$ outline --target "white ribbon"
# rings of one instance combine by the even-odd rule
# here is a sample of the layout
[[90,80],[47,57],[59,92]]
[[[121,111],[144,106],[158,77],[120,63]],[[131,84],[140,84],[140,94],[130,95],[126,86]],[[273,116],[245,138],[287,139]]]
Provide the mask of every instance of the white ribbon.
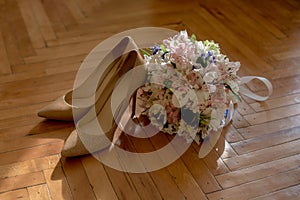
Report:
[[[269,80],[263,77],[253,76],[245,76],[240,78],[242,86],[241,84],[239,87],[239,93],[257,101],[264,101],[268,99],[271,95],[273,91],[273,89],[272,85]],[[222,131],[222,129],[218,130],[220,131],[215,131],[210,133],[204,140],[201,145],[198,155],[199,158],[204,158],[214,147],[218,141]],[[264,97],[256,94],[251,91],[243,86],[243,84],[245,84],[253,80],[257,79],[263,82],[263,84],[267,87],[268,91],[268,95]],[[227,115],[225,119],[225,124],[224,126],[228,125],[229,123],[232,119],[234,111],[234,107],[232,102],[230,102]]]
[[264,97],[262,96],[260,96],[254,93],[248,89],[246,88],[242,85],[239,86],[239,93],[257,101],[264,101],[268,99],[271,95],[273,91],[273,89],[272,85],[269,80],[263,77],[255,76],[245,76],[240,78],[241,82],[241,84],[245,84],[255,79],[257,79],[264,83],[268,90],[268,95]]

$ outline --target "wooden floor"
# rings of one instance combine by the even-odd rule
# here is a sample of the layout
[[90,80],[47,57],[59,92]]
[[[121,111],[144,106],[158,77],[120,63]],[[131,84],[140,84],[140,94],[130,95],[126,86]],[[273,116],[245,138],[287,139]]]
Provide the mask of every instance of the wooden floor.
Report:
[[[107,200],[116,199],[150,199],[189,199],[193,200],[208,199],[253,199],[257,200],[290,199],[300,199],[300,50],[300,2],[296,0],[276,0],[272,1],[256,0],[220,0],[196,0],[192,1],[170,0],[163,1],[155,0],[16,0],[0,0],[0,200],[23,199],[39,200],[44,199],[76,199],[80,200],[101,199]],[[190,34],[195,33],[199,39],[212,39],[221,44],[224,53],[232,60],[239,60],[242,64],[239,75],[260,75],[272,80],[274,92],[271,98],[263,103],[258,103],[244,97],[238,108],[232,123],[224,131],[217,145],[219,151],[213,151],[204,159],[197,159],[197,145],[193,145],[180,159],[163,169],[146,174],[132,174],[120,172],[103,165],[90,156],[69,159],[61,158],[60,152],[65,139],[74,128],[74,124],[51,121],[46,121],[36,116],[36,111],[72,88],[76,72],[85,56],[102,40],[118,32],[144,26],[152,26],[165,27],[177,30],[187,29]],[[248,87],[259,93],[265,93],[265,88],[255,82]],[[167,140],[164,136],[160,140]]]

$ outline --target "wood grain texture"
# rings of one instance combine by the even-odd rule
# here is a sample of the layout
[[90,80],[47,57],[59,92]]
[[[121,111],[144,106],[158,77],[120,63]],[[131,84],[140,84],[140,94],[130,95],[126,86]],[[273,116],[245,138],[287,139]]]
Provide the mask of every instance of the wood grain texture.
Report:
[[[107,0],[0,0],[0,196],[0,200],[23,199],[67,199],[103,199],[140,200],[179,199],[248,199],[255,200],[300,199],[300,156],[300,67],[300,2],[296,0],[276,0],[272,1],[250,0],[241,1],[195,0],[188,1],[174,0],[159,1]],[[241,61],[240,75],[255,75],[264,76],[272,82],[274,90],[273,95],[266,102],[256,102],[244,96],[238,104],[232,123],[225,127],[220,138],[215,147],[205,159],[198,159],[199,146],[194,143],[180,158],[170,165],[156,171],[138,174],[121,172],[101,163],[89,155],[71,159],[61,157],[60,152],[67,137],[74,128],[74,124],[41,119],[36,114],[40,108],[72,89],[77,71],[86,56],[96,45],[108,37],[126,30],[146,26],[163,27],[178,30],[186,29],[191,34],[195,33],[200,40],[214,40],[219,43],[224,54],[231,60]],[[161,148],[173,138],[159,133],[151,138],[144,140],[122,135],[119,146],[126,150],[138,152],[149,152]],[[261,95],[266,94],[266,89],[260,82],[254,81],[246,86]],[[145,164],[143,159],[136,159],[134,164],[141,166]]]

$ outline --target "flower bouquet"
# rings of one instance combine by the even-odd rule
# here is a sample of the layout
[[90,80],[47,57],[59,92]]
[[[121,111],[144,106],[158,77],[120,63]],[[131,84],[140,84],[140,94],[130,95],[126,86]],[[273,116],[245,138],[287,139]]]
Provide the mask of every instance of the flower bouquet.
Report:
[[221,129],[225,124],[225,120],[228,114],[228,108],[231,102],[235,103],[240,99],[239,94],[239,84],[240,80],[236,73],[240,67],[240,62],[231,62],[225,55],[221,53],[219,45],[213,41],[198,41],[195,35],[189,37],[186,31],[182,31],[170,38],[164,40],[162,44],[157,44],[150,48],[143,50],[144,55],[148,68],[147,83],[140,90],[139,100],[141,100],[142,114],[146,116],[151,122],[155,126],[163,132],[171,134],[178,134],[182,136],[189,142],[195,141],[199,143],[211,133]]

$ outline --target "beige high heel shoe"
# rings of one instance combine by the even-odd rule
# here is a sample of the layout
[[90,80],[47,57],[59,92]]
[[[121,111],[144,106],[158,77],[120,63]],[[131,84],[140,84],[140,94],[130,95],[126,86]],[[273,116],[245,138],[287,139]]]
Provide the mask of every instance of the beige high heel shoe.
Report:
[[[117,100],[122,103],[113,104],[117,106],[111,109],[112,101],[112,94],[115,86],[119,79],[133,67],[144,64],[143,58],[138,51],[130,51],[129,53],[124,55],[116,62],[111,64],[106,71],[106,72],[101,78],[99,82],[99,86],[96,93],[100,94],[95,104],[86,115],[81,118],[76,124],[77,129],[72,132],[65,142],[61,155],[67,157],[73,157],[88,154],[105,149],[110,146],[114,136],[114,133],[117,127],[116,121],[120,120],[125,110],[124,106],[130,99],[127,95],[126,91],[122,92],[130,85],[123,85],[123,89],[119,90]],[[146,75],[146,71],[144,71],[143,75],[137,79],[144,81]],[[130,84],[130,81],[137,81],[135,80],[128,80],[127,83]],[[133,102],[133,107],[136,105]],[[133,113],[135,108],[132,108]],[[98,128],[100,124],[101,129]],[[122,99],[126,99],[123,102]],[[123,94],[119,93],[123,92]]]
[[[89,94],[90,90],[89,88],[95,81],[103,71],[103,69],[114,61],[118,61],[120,55],[122,55],[127,49],[127,52],[131,50],[137,49],[137,48],[131,37],[124,37],[103,59],[101,62],[84,82],[79,86],[73,90],[68,92],[63,96],[58,98],[54,101],[37,112],[38,116],[49,119],[67,121],[73,121],[73,111],[76,111],[76,115],[81,117],[85,115],[89,110],[93,104],[95,98],[93,94]],[[80,107],[73,105],[72,100],[74,92],[79,93],[85,96],[77,97],[81,99],[85,99],[85,105],[81,105]]]

